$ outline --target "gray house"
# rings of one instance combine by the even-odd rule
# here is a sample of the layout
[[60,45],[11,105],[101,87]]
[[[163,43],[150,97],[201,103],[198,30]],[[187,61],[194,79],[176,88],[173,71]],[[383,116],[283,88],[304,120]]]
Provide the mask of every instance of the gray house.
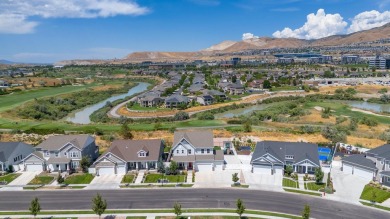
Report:
[[89,157],[93,161],[98,157],[99,153],[99,148],[95,145],[95,140],[92,136],[88,135],[59,135],[57,136],[51,136],[36,147],[36,151],[27,156],[23,161],[24,163],[24,167],[26,171],[60,171],[58,172],[73,170],[78,170],[80,167],[80,162],[83,156]]
[[114,141],[109,149],[101,156],[96,160],[89,170],[90,173],[95,173],[99,175],[114,174],[126,174],[130,170],[139,170],[144,169],[148,170],[157,168],[157,162],[161,160],[164,152],[164,145],[162,141],[157,139],[151,139],[149,140],[118,140]]
[[318,150],[318,146],[315,144],[299,142],[288,142],[266,141],[261,142],[257,142],[256,147],[251,159],[252,171],[253,173],[272,174],[284,174],[284,169],[289,165],[293,167],[294,172],[299,173],[309,173],[311,174],[315,172],[315,169],[320,167]]
[[166,108],[176,108],[181,105],[187,105],[189,103],[189,99],[187,97],[179,95],[171,95],[165,99],[165,104]]
[[379,147],[369,150],[363,154],[353,155],[346,157],[342,159],[342,168],[343,172],[359,176],[370,180],[374,180],[378,181],[384,185],[390,186],[390,144],[386,144]]
[[154,107],[158,106],[162,103],[164,103],[164,99],[155,94],[149,93],[151,94],[146,94],[140,97],[138,97],[137,101],[140,106],[145,107]]
[[201,95],[197,97],[197,102],[201,104],[202,105],[209,105],[213,104],[214,100],[214,99],[211,95],[207,95],[208,94],[204,95]]
[[4,172],[8,170],[11,165],[14,171],[16,171],[20,170],[19,165],[25,157],[26,157],[34,151],[34,149],[32,145],[26,144],[22,142],[0,142],[0,172]]

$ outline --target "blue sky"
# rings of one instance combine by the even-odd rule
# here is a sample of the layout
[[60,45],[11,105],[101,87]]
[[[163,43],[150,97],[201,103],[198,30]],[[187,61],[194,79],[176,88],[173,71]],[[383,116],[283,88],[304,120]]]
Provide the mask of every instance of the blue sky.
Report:
[[53,62],[66,59],[111,58],[123,58],[126,54],[136,51],[195,51],[203,49],[225,40],[243,40],[243,33],[245,39],[262,36],[291,37],[310,39],[320,38],[329,35],[350,33],[379,26],[390,21],[390,0],[234,0],[90,0],[0,0],[0,59],[4,59],[21,62]]

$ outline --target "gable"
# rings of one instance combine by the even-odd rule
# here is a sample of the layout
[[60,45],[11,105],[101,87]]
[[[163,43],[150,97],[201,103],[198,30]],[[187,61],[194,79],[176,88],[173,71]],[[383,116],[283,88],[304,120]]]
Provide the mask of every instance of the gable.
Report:
[[62,147],[58,150],[61,151],[66,151],[66,152],[76,149],[77,151],[81,151],[81,150],[70,142],[67,143]]
[[262,160],[269,161],[267,162],[274,163],[284,163],[284,162],[280,160],[268,153],[265,154],[259,157],[252,160],[251,163],[258,162],[256,161]]
[[182,140],[177,143],[172,149],[172,151],[176,150],[180,150],[185,149],[183,150],[193,149],[195,150],[196,148],[190,143],[185,139],[183,137]]
[[318,167],[318,165],[314,162],[308,159],[303,159],[305,160],[302,160],[298,162],[295,163],[295,165],[300,165],[305,163],[306,162],[307,162],[314,166]]

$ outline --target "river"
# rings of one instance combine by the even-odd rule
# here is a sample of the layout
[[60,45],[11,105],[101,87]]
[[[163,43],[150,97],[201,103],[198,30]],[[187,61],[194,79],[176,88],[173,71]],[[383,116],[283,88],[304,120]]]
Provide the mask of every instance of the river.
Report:
[[113,96],[98,103],[84,108],[67,117],[66,120],[67,121],[78,124],[90,124],[91,122],[90,118],[89,117],[92,113],[101,108],[105,106],[105,105],[108,101],[112,102],[118,100],[118,99],[122,99],[126,97],[134,95],[134,94],[142,92],[147,90],[147,89],[150,84],[149,83],[140,82],[138,85],[130,89],[127,93],[114,96]]

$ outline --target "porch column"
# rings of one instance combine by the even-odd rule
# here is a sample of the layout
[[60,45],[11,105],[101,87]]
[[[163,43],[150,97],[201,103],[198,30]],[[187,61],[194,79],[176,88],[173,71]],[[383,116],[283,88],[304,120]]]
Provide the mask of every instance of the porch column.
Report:
[[297,172],[297,165],[294,165],[294,172]]
[[136,162],[136,170],[138,170],[138,162]]
[[146,168],[148,171],[148,162],[145,162]]
[[61,164],[58,164],[58,171],[61,172]]
[[155,169],[159,168],[158,167],[157,162],[155,162]]
[[4,171],[4,165],[5,164],[1,163],[1,171]]
[[188,163],[184,163],[184,166],[185,170],[188,170]]
[[70,163],[68,163],[67,166],[67,171],[71,170],[70,169]]
[[306,161],[305,169],[306,167],[305,172],[306,173],[308,173],[308,166]]

